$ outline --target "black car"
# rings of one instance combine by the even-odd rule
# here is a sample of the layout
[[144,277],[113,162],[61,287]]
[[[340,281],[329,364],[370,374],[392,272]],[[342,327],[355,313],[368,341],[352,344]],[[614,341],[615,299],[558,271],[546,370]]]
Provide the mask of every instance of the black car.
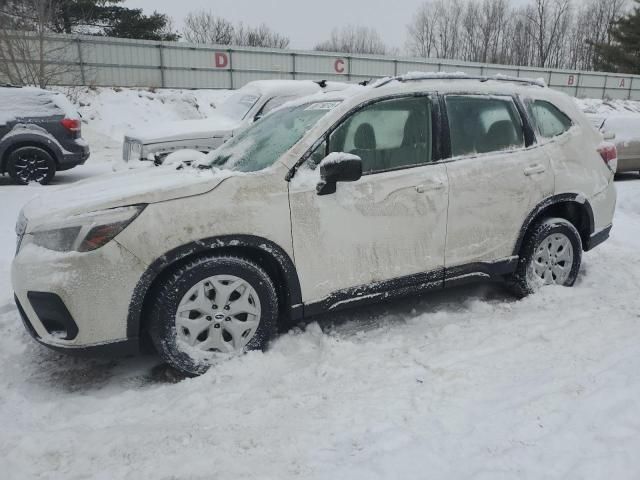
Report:
[[0,174],[9,174],[14,181],[20,184],[35,182],[46,184],[53,178],[56,172],[69,169],[84,163],[89,156],[89,146],[81,136],[81,121],[77,112],[63,94],[36,88],[7,86],[0,88]]

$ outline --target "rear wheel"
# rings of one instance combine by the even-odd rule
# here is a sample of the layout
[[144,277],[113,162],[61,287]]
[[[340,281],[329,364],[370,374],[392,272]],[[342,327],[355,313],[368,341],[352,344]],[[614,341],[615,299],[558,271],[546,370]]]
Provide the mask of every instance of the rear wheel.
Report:
[[542,220],[533,227],[522,248],[516,272],[506,280],[517,296],[525,296],[535,292],[547,285],[573,286],[577,277],[581,265],[582,249],[581,237],[574,225],[562,218],[548,218]]
[[151,309],[149,330],[151,338],[161,357],[174,368],[187,375],[197,375],[205,372],[212,364],[247,351],[264,349],[276,332],[278,312],[278,306],[275,288],[271,280],[261,267],[246,259],[235,257],[218,257],[212,256],[195,260],[175,271],[159,288]]
[[54,177],[56,170],[55,162],[51,155],[45,150],[41,148],[32,146],[18,148],[10,153],[7,159],[6,169],[12,179],[17,183],[23,185],[34,183],[47,184]]

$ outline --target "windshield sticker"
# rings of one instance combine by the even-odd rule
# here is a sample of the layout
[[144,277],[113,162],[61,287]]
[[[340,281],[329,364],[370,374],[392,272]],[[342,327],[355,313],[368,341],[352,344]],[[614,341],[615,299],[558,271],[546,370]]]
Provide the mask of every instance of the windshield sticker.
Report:
[[317,102],[319,103],[314,103],[308,106],[305,110],[330,110],[334,108],[340,104],[342,102]]

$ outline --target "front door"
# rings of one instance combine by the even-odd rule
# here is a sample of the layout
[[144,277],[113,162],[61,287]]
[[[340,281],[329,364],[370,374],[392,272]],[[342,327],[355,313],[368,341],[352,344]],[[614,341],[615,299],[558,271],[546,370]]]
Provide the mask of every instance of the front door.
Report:
[[[290,184],[290,199],[294,254],[305,304],[320,302],[327,309],[368,294],[372,291],[403,286],[412,282],[442,286],[448,195],[448,184],[445,165],[434,162],[433,104],[428,96],[385,99],[356,111],[333,131],[295,175]],[[358,155],[363,161],[363,177],[354,183],[338,183],[336,193],[318,196],[315,188],[320,179],[317,164],[329,152],[344,152]]]

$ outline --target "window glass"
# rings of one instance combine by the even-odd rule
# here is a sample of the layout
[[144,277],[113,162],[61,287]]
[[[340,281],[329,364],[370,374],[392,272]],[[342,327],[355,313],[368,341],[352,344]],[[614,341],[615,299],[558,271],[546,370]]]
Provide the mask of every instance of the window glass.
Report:
[[290,107],[283,107],[243,130],[210,154],[207,158],[210,166],[226,169],[245,172],[253,172],[269,167],[300,140],[317,122],[341,102],[316,102]]
[[326,141],[323,141],[311,154],[307,162],[307,163],[311,169],[315,169],[315,168],[327,155],[326,151],[327,147]]
[[334,131],[330,139],[329,152],[343,152],[357,155],[363,160],[363,172],[367,173],[387,170],[428,163],[432,158],[432,133],[430,100],[426,97],[413,97],[383,101],[370,105],[355,113]]
[[446,101],[450,133],[452,157],[511,149],[525,146],[522,122],[516,107],[510,98],[502,98],[475,96],[450,95],[446,97]]
[[220,106],[221,111],[225,116],[238,121],[242,120],[253,106],[257,103],[260,98],[260,95],[256,93],[250,92],[244,89],[240,89],[227,98]]
[[562,134],[572,127],[572,121],[554,105],[545,101],[536,100],[528,103],[529,112],[538,128],[539,134],[545,138],[551,138]]

